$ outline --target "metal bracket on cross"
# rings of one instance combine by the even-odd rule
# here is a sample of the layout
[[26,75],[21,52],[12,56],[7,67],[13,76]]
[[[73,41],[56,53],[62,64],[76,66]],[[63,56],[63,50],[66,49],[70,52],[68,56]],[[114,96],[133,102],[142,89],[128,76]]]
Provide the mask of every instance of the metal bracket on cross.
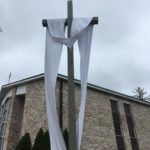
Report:
[[[94,25],[98,24],[98,17],[93,17],[92,22],[91,20],[90,25],[93,25],[96,24]],[[48,19],[43,19],[42,21],[43,27],[48,27],[47,20]],[[68,20],[67,18],[65,23],[66,27],[68,24],[67,21],[68,23],[67,19]]]

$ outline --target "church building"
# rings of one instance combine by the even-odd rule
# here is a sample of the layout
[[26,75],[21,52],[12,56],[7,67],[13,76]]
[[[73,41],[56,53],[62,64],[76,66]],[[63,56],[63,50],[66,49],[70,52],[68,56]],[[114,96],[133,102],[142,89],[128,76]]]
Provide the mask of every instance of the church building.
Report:
[[[84,125],[83,137],[82,139],[81,150],[150,150],[150,102],[140,101],[133,97],[117,92],[94,85],[88,83],[87,98]],[[48,127],[47,123],[46,106],[45,95],[44,74],[40,74],[35,76],[11,83],[2,86],[0,94],[0,150],[14,150],[19,140],[26,132],[30,133],[32,143],[33,143],[38,132],[41,127],[46,131]],[[68,124],[68,90],[67,77],[62,75],[58,75],[56,88],[57,106],[58,115],[60,126],[63,129],[67,128]],[[78,117],[79,106],[80,100],[80,80],[75,80],[75,91],[76,113],[76,117]]]

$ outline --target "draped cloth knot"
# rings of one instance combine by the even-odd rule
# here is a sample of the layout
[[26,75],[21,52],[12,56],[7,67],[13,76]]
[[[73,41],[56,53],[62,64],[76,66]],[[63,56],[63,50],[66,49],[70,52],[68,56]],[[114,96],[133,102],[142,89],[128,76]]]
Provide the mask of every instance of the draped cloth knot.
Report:
[[66,150],[65,142],[64,142],[63,138],[59,124],[57,113],[56,104],[56,98],[55,91],[57,75],[61,56],[63,44],[71,48],[76,41],[78,41],[79,48],[80,54],[80,68],[81,90],[81,94],[80,103],[79,116],[78,116],[76,132],[77,138],[77,150],[80,150],[83,128],[84,120],[84,116],[86,100],[87,86],[87,82],[89,63],[91,44],[92,39],[93,25],[90,25],[92,18],[75,18],[72,23],[71,36],[70,38],[66,38],[65,35],[65,19],[54,19],[48,20],[48,27],[46,33],[46,41],[45,62],[45,78],[46,100],[46,104],[48,120],[48,126],[50,134],[51,149],[54,150]]

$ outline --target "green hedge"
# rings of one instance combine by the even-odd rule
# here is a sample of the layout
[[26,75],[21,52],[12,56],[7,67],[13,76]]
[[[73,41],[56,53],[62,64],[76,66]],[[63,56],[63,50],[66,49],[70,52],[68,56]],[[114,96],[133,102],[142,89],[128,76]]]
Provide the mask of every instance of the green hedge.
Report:
[[[48,150],[52,149],[50,147],[49,132],[47,130],[45,133],[41,127],[36,137],[32,148],[31,143],[31,141],[29,133],[26,133],[20,140],[15,150]],[[69,143],[68,132],[66,128],[63,132],[63,134],[64,140],[67,148],[68,150]]]
[[19,145],[17,145],[15,150],[31,150],[32,145],[31,147],[31,141],[29,133],[26,133],[20,140],[18,144]]

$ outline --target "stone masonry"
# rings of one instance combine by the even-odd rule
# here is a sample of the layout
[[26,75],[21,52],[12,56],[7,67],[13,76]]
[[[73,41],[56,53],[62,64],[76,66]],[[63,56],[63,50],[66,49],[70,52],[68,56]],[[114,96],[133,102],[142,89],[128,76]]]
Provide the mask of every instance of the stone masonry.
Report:
[[[128,128],[123,105],[125,103],[130,104],[132,111],[134,121],[134,125],[139,146],[141,150],[150,150],[149,138],[150,140],[150,115],[149,117],[150,109],[150,105],[143,104],[139,103],[110,94],[89,87],[87,94],[87,102],[86,107],[84,129],[81,150],[117,150],[117,146],[114,128],[111,107],[110,103],[110,99],[118,101],[120,115],[122,126],[122,132],[123,132],[126,150],[132,150]],[[21,126],[20,137],[26,133],[24,132],[29,132],[31,137],[32,143],[33,143],[38,131],[41,127],[45,130],[47,130],[47,118],[46,113],[45,94],[44,81],[42,78],[41,80],[31,81],[26,84],[27,89],[25,97],[25,102],[22,107],[23,111],[22,112],[23,114],[21,120]],[[58,115],[59,113],[59,96],[60,88],[59,90],[60,80],[63,80],[63,129],[67,127],[68,121],[68,107],[67,103],[68,93],[67,81],[63,79],[58,79],[57,82],[56,92],[57,98],[57,103]],[[78,116],[79,106],[80,91],[80,87],[77,83],[75,87],[76,103],[76,117]],[[11,141],[15,139],[10,139],[12,133],[8,129],[7,131],[8,137],[6,141],[8,140],[9,146],[7,147],[11,147]],[[13,126],[12,121],[13,117],[8,123],[9,128],[10,130],[10,126]],[[15,102],[12,110],[15,112],[14,108],[18,106]],[[14,148],[10,149],[3,148],[6,150],[14,150]]]

